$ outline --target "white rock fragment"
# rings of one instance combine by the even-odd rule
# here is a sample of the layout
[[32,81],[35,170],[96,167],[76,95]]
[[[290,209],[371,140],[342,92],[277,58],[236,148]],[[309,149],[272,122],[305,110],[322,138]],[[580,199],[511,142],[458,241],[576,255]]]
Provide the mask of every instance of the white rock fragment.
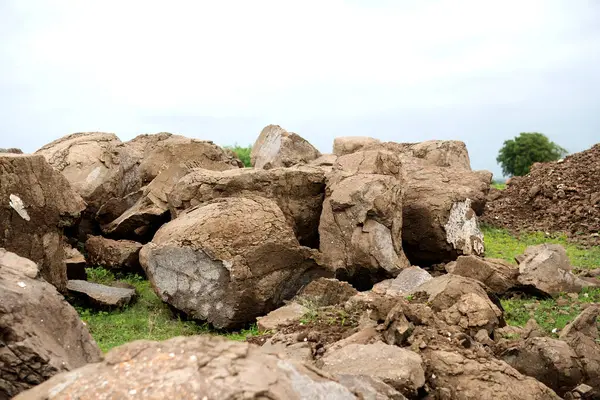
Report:
[[17,196],[13,194],[10,194],[9,199],[9,206],[15,210],[24,220],[29,221],[30,221],[30,217],[25,209],[25,206],[22,200]]

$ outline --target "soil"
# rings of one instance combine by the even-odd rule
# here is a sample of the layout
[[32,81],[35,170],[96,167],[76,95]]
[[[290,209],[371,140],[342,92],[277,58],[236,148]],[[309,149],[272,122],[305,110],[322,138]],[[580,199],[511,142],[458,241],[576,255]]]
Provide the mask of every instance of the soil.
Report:
[[505,190],[491,189],[482,221],[493,226],[505,228],[514,233],[541,231],[549,233],[565,233],[570,240],[585,245],[596,246],[600,245],[600,143],[589,149],[569,156],[562,160],[546,163],[537,163],[533,165],[529,174],[523,177],[513,177]]

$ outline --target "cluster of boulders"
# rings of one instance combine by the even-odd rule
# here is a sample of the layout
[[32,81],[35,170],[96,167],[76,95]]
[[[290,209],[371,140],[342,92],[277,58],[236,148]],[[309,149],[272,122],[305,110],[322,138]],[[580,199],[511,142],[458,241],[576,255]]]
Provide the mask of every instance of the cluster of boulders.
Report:
[[[528,249],[516,265],[484,258],[483,236],[478,223],[490,189],[491,172],[471,170],[466,145],[457,141],[395,143],[364,137],[335,138],[332,154],[322,154],[300,136],[273,124],[264,128],[251,151],[252,168],[245,168],[233,153],[212,143],[165,133],[139,136],[127,143],[108,133],[77,133],[52,142],[33,154],[0,151],[0,249],[0,333],[0,398],[9,397],[59,375],[17,397],[25,399],[66,398],[202,398],[345,399],[462,398],[551,399],[560,396],[591,396],[598,387],[600,353],[595,326],[598,308],[590,308],[556,339],[517,331],[519,339],[511,342],[503,336],[503,311],[497,296],[519,291],[545,297],[596,285],[594,279],[575,276],[563,248],[545,245]],[[210,337],[175,338],[165,342],[134,342],[109,352],[102,362],[99,350],[73,308],[58,293],[82,295],[98,307],[121,307],[136,300],[134,288],[106,286],[86,281],[85,266],[101,266],[114,271],[144,274],[161,300],[194,319],[206,321],[218,328],[237,328],[258,320],[259,328],[276,332],[261,348]],[[300,336],[284,330],[321,309],[335,309],[358,316],[346,338],[324,343],[316,335]],[[555,349],[573,357],[570,365],[553,356]]]

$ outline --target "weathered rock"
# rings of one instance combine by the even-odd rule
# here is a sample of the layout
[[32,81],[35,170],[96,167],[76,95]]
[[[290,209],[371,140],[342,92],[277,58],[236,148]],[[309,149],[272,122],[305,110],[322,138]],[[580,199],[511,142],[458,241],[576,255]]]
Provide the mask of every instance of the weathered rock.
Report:
[[69,246],[64,246],[67,279],[74,279],[87,280],[86,265],[86,261],[84,255],[76,249],[72,248]]
[[321,372],[293,361],[262,353],[259,347],[246,343],[231,341],[214,336],[175,337],[163,342],[138,341],[115,348],[107,354],[104,362],[90,365],[55,377],[47,382],[19,396],[15,400],[45,400],[51,395],[54,400],[63,400],[77,398],[143,399],[147,398],[192,400],[211,399],[254,399],[267,398],[275,400],[293,400],[316,399],[351,400],[357,398],[350,391]]
[[347,154],[351,154],[365,149],[369,147],[375,147],[381,144],[380,140],[374,138],[362,136],[348,136],[346,137],[338,137],[334,139],[333,147],[333,151],[334,155],[338,156],[342,156]]
[[381,335],[374,326],[368,326],[361,329],[355,333],[351,335],[328,346],[327,351],[331,353],[350,345],[364,345],[373,343],[377,342],[381,342]]
[[125,240],[115,240],[109,239],[99,236],[90,236],[85,243],[85,248],[87,255],[87,260],[90,265],[95,266],[101,266],[108,269],[115,270],[120,270],[134,272],[141,270],[139,262],[139,252],[143,245],[135,241]]
[[530,285],[543,292],[550,295],[554,295],[563,292],[580,292],[582,288],[596,285],[574,275],[570,272],[572,268],[570,264],[564,248],[560,245],[542,244],[543,245],[532,246],[526,249],[524,256],[520,258],[518,282],[524,285]]
[[46,380],[58,373],[79,367],[89,362],[98,362],[101,358],[101,352],[80,319],[77,313],[51,285],[37,278],[39,273],[37,265],[32,261],[21,257],[13,253],[0,249],[0,398],[7,399]]
[[378,379],[369,376],[349,375],[337,375],[337,378],[340,383],[353,392],[358,394],[362,400],[407,400],[407,398],[399,392],[389,385]]
[[578,360],[578,357],[566,342],[551,338],[534,337],[519,343],[519,345],[508,350],[502,353],[500,358],[523,374],[534,378],[552,388],[557,394],[562,395],[577,385],[583,379],[583,372]]
[[473,279],[451,274],[439,276],[427,281],[418,287],[411,291],[411,294],[416,295],[420,293],[425,293],[429,303],[433,310],[437,311],[441,311],[451,307],[464,295],[473,293],[484,299],[488,299],[489,303],[493,304],[489,299],[481,283]]
[[319,225],[320,245],[324,263],[336,270],[339,277],[345,280],[351,277],[353,282],[369,286],[378,281],[381,276],[395,276],[409,264],[402,250],[402,186],[399,176],[399,160],[391,153],[372,151],[351,154],[339,158],[332,174],[327,177],[326,195]]
[[0,153],[6,153],[19,154],[23,154],[23,152],[21,149],[15,148],[0,148]]
[[2,224],[0,235],[0,246],[38,263],[43,277],[62,291],[66,289],[66,273],[63,232],[63,228],[75,224],[85,207],[84,201],[71,187],[65,177],[50,166],[41,155],[0,154],[0,220]]
[[73,187],[87,203],[89,212],[93,214],[107,201],[114,197],[121,197],[139,188],[140,184],[137,172],[138,160],[131,156],[117,136],[111,133],[93,132],[69,134],[44,146],[35,153],[43,156],[54,168],[62,173]]
[[305,299],[318,306],[330,306],[344,303],[351,297],[359,293],[356,289],[346,282],[343,282],[336,279],[324,278],[320,278],[311,282],[298,293],[298,298]]
[[307,141],[295,133],[291,133],[277,125],[267,125],[261,132],[252,148],[251,155],[251,164],[256,168],[268,169],[278,167],[289,167],[300,164],[306,164],[320,156],[320,152]]
[[152,241],[143,247],[140,253],[140,261],[157,294],[165,301],[193,317],[207,321],[220,328],[239,326],[274,309],[295,295],[300,288],[312,280],[331,273],[317,266],[313,258],[314,251],[299,245],[282,212],[272,200],[256,197],[252,198],[224,198],[193,208],[161,227]]
[[402,303],[398,303],[390,312],[386,318],[384,325],[385,331],[384,336],[386,343],[392,345],[403,346],[408,338],[412,333],[414,329],[414,325],[408,320],[404,313],[404,306]]
[[309,309],[295,302],[292,302],[268,313],[266,316],[257,318],[257,326],[260,331],[276,331],[282,327],[298,322],[309,312]]
[[261,351],[267,354],[281,354],[287,359],[311,364],[313,360],[313,352],[309,342],[301,341],[297,341],[297,334],[289,334],[285,335],[277,333],[267,340],[261,347]]
[[460,255],[482,255],[484,251],[483,238],[477,218],[483,211],[490,186],[492,174],[486,171],[471,171],[467,169],[449,168],[427,165],[416,159],[403,159],[404,180],[403,221],[402,234],[404,251],[412,264],[424,266],[452,261]]
[[254,169],[242,169],[220,172],[209,171],[205,169],[194,169],[180,179],[168,196],[169,208],[173,219],[185,209],[222,197],[245,197],[251,195],[256,195],[269,198],[276,202],[293,228],[300,244],[315,248],[318,247],[318,228],[325,191],[325,172],[318,168],[305,166],[289,168],[275,168],[270,170]]
[[378,343],[364,345],[352,344],[331,352],[327,352],[317,365],[322,365],[323,371],[338,375],[368,376],[380,380],[406,395],[412,395],[425,384],[424,370],[421,357],[412,351],[378,342]]
[[599,335],[598,326],[598,318],[600,315],[600,305],[595,305],[585,309],[579,316],[564,328],[560,334],[559,339],[565,341],[572,348],[579,358],[584,371],[584,382],[593,387],[597,394],[600,394],[600,345],[598,342]]
[[348,311],[354,311],[358,310],[363,311],[368,311],[371,315],[372,319],[379,322],[384,322],[388,314],[397,303],[399,299],[396,297],[388,296],[384,294],[371,291],[360,292],[352,297],[345,303],[344,308]]
[[308,165],[319,167],[333,167],[338,157],[334,154],[322,154],[321,156],[309,162]]
[[67,288],[71,294],[85,297],[98,307],[107,308],[119,308],[129,304],[135,297],[136,293],[134,289],[114,287],[80,280],[69,280],[67,284]]
[[481,258],[472,256],[459,256],[455,263],[454,267],[450,273],[474,279],[484,284],[496,294],[503,294],[509,291],[513,288],[519,285],[518,279],[519,272],[519,268],[500,259]]
[[557,400],[561,399],[551,389],[533,378],[526,377],[504,362],[493,358],[473,357],[467,357],[457,352],[445,350],[427,350],[422,353],[428,365],[429,384],[434,388],[436,399],[445,400],[459,399],[470,400]]
[[385,293],[389,296],[399,296],[406,295],[414,289],[432,278],[431,274],[418,266],[413,266],[405,269],[395,278],[390,283]]

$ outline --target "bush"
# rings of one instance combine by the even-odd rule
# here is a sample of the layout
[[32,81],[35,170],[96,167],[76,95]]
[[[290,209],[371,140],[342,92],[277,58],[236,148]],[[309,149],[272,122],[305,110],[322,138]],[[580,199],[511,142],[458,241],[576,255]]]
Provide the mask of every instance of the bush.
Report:
[[241,160],[245,167],[251,167],[250,155],[252,148],[251,144],[246,147],[243,147],[236,144],[233,146],[225,146],[225,148],[232,150],[240,160]]
[[522,176],[529,173],[530,167],[536,162],[544,162],[555,161],[563,157],[568,153],[566,149],[549,140],[543,133],[522,133],[513,139],[505,141],[496,160],[501,165],[504,175],[517,176]]

